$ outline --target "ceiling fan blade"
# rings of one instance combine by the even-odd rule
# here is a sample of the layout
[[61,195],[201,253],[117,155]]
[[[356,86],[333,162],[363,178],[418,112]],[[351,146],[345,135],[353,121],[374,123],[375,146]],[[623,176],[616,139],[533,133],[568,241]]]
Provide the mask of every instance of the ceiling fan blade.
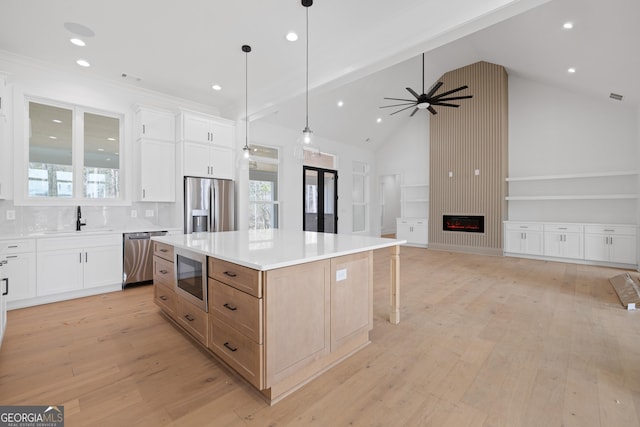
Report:
[[380,108],[385,108],[401,106],[408,105],[416,105],[416,103],[415,101],[413,102],[398,104],[383,106],[378,107]]
[[393,115],[406,110],[413,107],[413,105],[406,107],[392,113],[389,115]]
[[456,108],[460,106],[459,105],[447,103],[434,102],[430,104],[432,105],[439,106],[456,107]]
[[434,101],[438,102],[443,101],[447,101],[456,100],[473,98],[473,95],[467,95],[465,96],[461,96],[445,98],[439,98]]
[[427,94],[426,93],[428,99],[429,98],[443,85],[443,82],[438,82],[432,86]]
[[426,108],[428,109],[427,110],[431,112],[433,115],[437,114],[437,111],[431,106],[430,106]]
[[408,87],[406,89],[414,96],[415,96],[416,99],[418,99],[420,95],[415,92],[415,91]]
[[417,112],[419,111],[419,108],[416,107],[410,115],[410,117],[413,117],[416,113]]
[[466,85],[450,90],[437,95],[432,98],[433,99],[438,99],[446,96],[447,95],[448,95],[465,89],[469,87]]
[[392,98],[388,98],[386,97],[382,99],[390,100],[394,100],[401,101],[411,102],[415,103],[417,101],[409,99]]

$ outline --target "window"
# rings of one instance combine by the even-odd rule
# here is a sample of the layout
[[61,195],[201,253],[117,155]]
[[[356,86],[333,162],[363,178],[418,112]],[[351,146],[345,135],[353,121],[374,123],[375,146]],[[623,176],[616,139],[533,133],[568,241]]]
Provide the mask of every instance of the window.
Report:
[[270,229],[279,227],[278,190],[278,172],[279,154],[278,149],[255,145],[251,145],[251,158],[249,162],[249,229]]
[[365,163],[354,161],[352,167],[352,175],[353,179],[352,186],[352,213],[353,217],[352,228],[352,232],[365,232],[368,228],[369,202],[368,204],[369,194],[369,165]]
[[28,131],[29,139],[28,152],[27,197],[32,200],[43,200],[64,199],[77,201],[83,199],[106,199],[117,200],[121,199],[120,165],[120,147],[122,128],[120,116],[89,111],[85,108],[75,106],[47,104],[39,101],[28,100]]

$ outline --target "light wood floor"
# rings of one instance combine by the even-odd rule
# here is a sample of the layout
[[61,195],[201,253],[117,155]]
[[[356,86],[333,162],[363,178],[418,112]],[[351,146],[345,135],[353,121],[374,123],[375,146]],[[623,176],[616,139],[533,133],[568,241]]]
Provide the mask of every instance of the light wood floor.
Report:
[[0,351],[0,405],[65,405],[66,426],[350,426],[608,426],[640,426],[640,311],[624,311],[607,279],[621,271],[614,269],[511,258],[476,256],[403,247],[401,251],[401,324],[388,324],[388,251],[375,253],[374,328],[369,346],[271,408],[251,388],[222,367],[161,316],[152,299],[152,287],[146,286],[106,295],[11,311],[5,341]]

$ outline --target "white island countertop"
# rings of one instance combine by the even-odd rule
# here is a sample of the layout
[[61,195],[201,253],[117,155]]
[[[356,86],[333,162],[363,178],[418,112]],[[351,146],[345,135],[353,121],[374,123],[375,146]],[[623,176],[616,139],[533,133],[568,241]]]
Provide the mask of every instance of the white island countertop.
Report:
[[192,251],[257,270],[264,271],[371,250],[379,249],[404,244],[406,240],[383,238],[369,236],[293,231],[272,229],[266,230],[231,231],[225,232],[206,232],[152,237],[153,240]]

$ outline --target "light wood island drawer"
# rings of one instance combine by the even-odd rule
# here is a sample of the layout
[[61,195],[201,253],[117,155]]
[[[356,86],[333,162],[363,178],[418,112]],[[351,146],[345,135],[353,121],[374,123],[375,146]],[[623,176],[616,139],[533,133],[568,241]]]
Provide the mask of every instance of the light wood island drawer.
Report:
[[228,364],[253,385],[260,390],[264,389],[262,368],[263,352],[263,345],[258,344],[249,338],[223,322],[219,321],[211,325],[209,340],[209,348],[219,357]]
[[153,254],[160,257],[172,262],[174,261],[174,250],[173,246],[159,242],[153,240]]
[[209,276],[217,280],[258,298],[262,298],[262,284],[260,271],[214,258],[208,258],[208,268]]
[[175,285],[174,264],[175,263],[167,261],[167,260],[154,255],[153,262],[153,276],[154,284],[158,283],[163,284],[169,287],[173,287]]
[[263,300],[236,289],[214,279],[210,278],[208,283],[209,289],[209,312],[216,320],[220,320],[227,323],[237,330],[253,340],[259,344],[263,344],[262,327],[262,320]]
[[166,286],[162,284],[154,284],[154,300],[157,305],[164,311],[174,317],[176,316],[176,307],[177,303],[176,301],[177,297],[173,289]]
[[208,318],[207,313],[189,302],[179,298],[177,302],[177,306],[176,319],[180,325],[184,327],[192,336],[206,346],[207,344]]

